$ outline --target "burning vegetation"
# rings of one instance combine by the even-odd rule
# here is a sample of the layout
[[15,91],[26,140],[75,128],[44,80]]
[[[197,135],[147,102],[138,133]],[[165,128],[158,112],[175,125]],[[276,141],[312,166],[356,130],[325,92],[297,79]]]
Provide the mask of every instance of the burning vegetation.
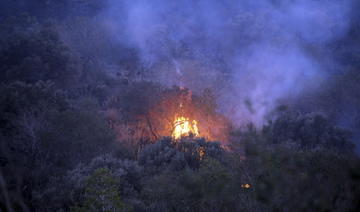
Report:
[[216,112],[216,105],[214,97],[210,90],[204,91],[202,95],[199,96],[193,95],[191,91],[185,88],[179,88],[175,87],[163,93],[162,100],[151,108],[149,112],[149,116],[150,122],[153,127],[155,134],[159,137],[170,136],[177,140],[183,137],[203,137],[209,140],[215,140],[225,142],[227,141],[227,136],[229,124],[225,118]]
[[199,136],[199,131],[197,126],[197,122],[196,120],[192,120],[192,121],[182,116],[180,117],[175,118],[174,125],[174,129],[172,135],[173,138],[176,139],[180,139],[181,137],[188,136],[195,136],[195,137]]
[[160,89],[158,88],[148,89],[148,93],[144,92],[138,93],[133,91],[127,95],[130,97],[121,97],[128,101],[143,102],[143,104],[137,104],[139,108],[133,108],[132,116],[127,118],[122,116],[121,110],[116,108],[107,111],[107,118],[111,127],[117,134],[118,140],[132,142],[136,142],[141,141],[147,143],[152,143],[162,137],[172,137],[176,142],[184,137],[202,137],[209,141],[219,141],[225,144],[228,140],[228,134],[230,127],[230,122],[223,116],[216,111],[216,103],[215,98],[210,90],[204,90],[202,93],[195,95],[187,88],[174,87],[170,89]]
[[[341,1],[286,0],[244,1],[227,0],[218,1],[74,0],[27,0],[19,1],[3,0],[0,6],[0,212],[29,211],[45,212],[50,211],[88,212],[109,211],[159,212],[180,211],[212,212],[225,211],[360,211],[360,109],[360,38],[360,4],[355,6],[355,0]],[[217,111],[221,107],[224,114]]]
[[[176,140],[177,140],[183,137],[190,136],[194,136],[196,137],[200,135],[196,120],[191,120],[187,117],[185,116],[188,114],[184,114],[183,107],[184,102],[191,101],[191,93],[190,93],[185,92],[181,94],[180,99],[179,108],[177,113],[176,113],[173,125],[172,137]],[[182,87],[181,90],[185,90]],[[186,95],[185,97],[181,95]]]

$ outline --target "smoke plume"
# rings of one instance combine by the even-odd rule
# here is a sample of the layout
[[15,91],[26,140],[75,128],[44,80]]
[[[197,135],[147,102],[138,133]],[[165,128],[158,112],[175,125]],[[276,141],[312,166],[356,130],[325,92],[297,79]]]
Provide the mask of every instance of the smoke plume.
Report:
[[152,1],[140,0],[130,1],[108,1],[106,9],[100,14],[109,30],[119,43],[137,49],[144,69],[152,74],[153,80],[158,81],[166,85],[178,85],[188,87],[196,92],[206,88],[212,88],[218,97],[219,109],[240,124],[251,121],[257,124],[262,124],[268,114],[282,102],[295,99],[301,94],[318,90],[328,78],[329,74],[327,67],[331,67],[336,63],[331,59],[332,55],[326,50],[328,44],[345,36],[350,26],[352,1],[346,1],[326,0],[322,1],[306,0],[283,1],[270,0],[262,1],[244,0],[240,1],[236,0],[217,1],[213,0],[184,0],[176,1],[156,0]]

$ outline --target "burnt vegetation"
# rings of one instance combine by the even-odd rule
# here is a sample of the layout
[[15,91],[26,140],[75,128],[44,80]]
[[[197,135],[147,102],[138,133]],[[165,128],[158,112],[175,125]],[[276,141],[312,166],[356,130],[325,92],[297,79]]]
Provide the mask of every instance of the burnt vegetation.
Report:
[[[359,32],[358,25],[354,26],[346,39],[337,41],[329,47],[340,57],[348,57],[346,69],[321,93],[317,93],[295,105],[281,106],[272,112],[270,120],[259,127],[250,123],[239,127],[219,112],[217,106],[223,104],[212,87],[195,91],[188,102],[182,106],[192,119],[199,120],[200,136],[190,135],[177,140],[171,137],[173,114],[177,108],[182,95],[188,95],[189,90],[178,86],[169,86],[155,80],[153,74],[141,60],[137,49],[115,42],[100,29],[95,27],[92,19],[104,6],[101,1],[45,1],[37,0],[30,4],[19,1],[4,1],[0,7],[0,211],[149,211],[348,211],[360,211],[360,161],[356,148],[358,131],[339,127],[334,118],[343,115],[339,104],[349,104],[348,108],[355,108],[354,126],[359,126],[359,116],[360,98],[358,94],[360,59],[358,53],[343,49],[357,42]],[[185,43],[176,50],[170,49],[169,54],[182,54],[190,57]],[[104,62],[118,56],[115,71]],[[312,112],[313,106],[323,108],[322,113]],[[200,78],[193,81],[195,87],[202,83]]]

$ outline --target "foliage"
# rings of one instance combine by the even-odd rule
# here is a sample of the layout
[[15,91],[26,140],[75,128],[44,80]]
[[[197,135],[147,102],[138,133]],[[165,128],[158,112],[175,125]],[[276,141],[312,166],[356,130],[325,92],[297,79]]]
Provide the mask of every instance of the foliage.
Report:
[[171,171],[182,170],[185,168],[189,168],[194,169],[200,167],[200,161],[206,158],[215,158],[221,160],[224,155],[224,151],[218,143],[212,142],[207,142],[203,139],[184,138],[184,139],[178,142],[172,140],[172,139],[168,137],[160,140],[154,144],[146,146],[139,156],[138,160],[140,164],[146,167],[148,171],[153,172],[157,172],[165,169],[169,169]]
[[[2,170],[4,174],[5,183],[12,183],[13,185],[10,190],[16,196],[25,196],[34,206],[43,201],[43,196],[41,193],[51,177],[62,175],[66,170],[74,167],[81,161],[87,161],[98,155],[108,152],[116,146],[114,142],[114,135],[98,112],[93,110],[93,108],[85,107],[78,103],[78,107],[73,107],[63,91],[59,90],[50,82],[42,82],[40,81],[34,84],[27,84],[20,82],[11,83],[7,85],[0,86],[1,95],[0,100],[1,104],[0,109],[1,122],[0,136],[2,139],[0,151],[2,156],[3,166]],[[23,187],[27,189],[19,190],[18,187]],[[15,182],[13,176],[18,176]]]
[[321,115],[317,114],[305,114],[286,112],[279,116],[276,120],[271,122],[266,126],[263,129],[262,133],[267,141],[274,144],[283,142],[292,143],[304,149],[312,149],[320,147],[335,149],[343,151],[353,151],[354,145],[350,141],[350,133],[347,131],[338,127],[331,125],[327,119]]
[[84,196],[84,191],[86,188],[88,178],[98,169],[106,169],[110,171],[112,177],[116,179],[118,192],[123,197],[122,201],[127,204],[134,204],[138,201],[139,191],[141,187],[140,181],[144,177],[143,172],[143,167],[139,166],[136,161],[123,160],[108,154],[96,157],[88,163],[80,163],[73,169],[68,171],[62,176],[53,177],[47,185],[42,191],[42,204],[49,203],[44,210],[46,211],[55,210],[59,210],[70,205],[75,205],[81,202]]
[[118,191],[118,183],[109,170],[105,168],[97,168],[94,172],[86,181],[86,186],[84,195],[84,199],[81,206],[76,206],[71,209],[71,211],[78,212],[86,212],[91,211],[98,212],[127,211],[126,207],[120,199]]
[[0,43],[0,70],[2,74],[0,80],[0,82],[10,82],[19,80],[28,83],[33,83],[40,80],[51,80],[60,85],[65,86],[71,85],[72,80],[77,77],[75,58],[61,41],[51,24],[41,25],[27,16],[22,16],[5,20],[0,25],[1,36]]
[[337,153],[324,149],[312,150],[308,151],[291,149],[291,147],[281,145],[265,150],[258,147],[258,151],[247,157],[247,162],[250,168],[249,172],[252,174],[252,183],[255,189],[254,194],[259,204],[266,209],[277,210],[322,211],[342,210],[349,211],[355,210],[357,200],[354,198],[359,191],[359,180],[352,177],[355,167],[359,167],[359,160],[354,156],[340,155]]
[[[0,211],[200,211],[360,211],[360,160],[354,149],[351,134],[334,123],[338,116],[344,117],[340,124],[346,127],[349,118],[337,110],[351,109],[352,128],[357,129],[359,97],[357,92],[359,75],[356,68],[334,78],[334,83],[323,92],[303,101],[305,105],[297,105],[301,112],[283,111],[276,113],[270,122],[261,127],[250,125],[246,128],[233,130],[228,146],[201,138],[187,137],[177,140],[165,137],[154,126],[166,119],[169,108],[178,108],[180,93],[190,94],[189,90],[177,87],[167,88],[161,84],[143,79],[145,72],[139,53],[129,44],[119,44],[118,39],[109,40],[107,31],[97,27],[98,17],[88,18],[102,10],[103,2],[98,0],[88,1],[78,0],[74,3],[39,0],[33,5],[24,2],[23,9],[38,17],[47,16],[61,7],[75,17],[80,7],[83,16],[60,21],[65,14],[56,13],[57,22],[39,21],[29,15],[21,15],[17,17],[3,18],[3,12],[18,14],[20,9],[6,11],[0,7],[0,127]],[[204,117],[206,125],[219,124],[220,128],[216,129],[206,126],[210,135],[217,135],[215,131],[229,130],[227,120],[217,116],[216,94],[206,88],[202,95],[194,95],[191,104],[200,110],[191,115]],[[304,113],[314,107],[325,114]],[[194,87],[199,87],[201,81],[197,78],[192,80]],[[115,70],[107,70],[107,63],[114,63]],[[162,67],[161,63],[153,67]]]
[[[147,210],[152,211],[201,211],[229,209],[226,204],[227,190],[230,180],[229,170],[225,168],[224,164],[209,156],[203,157],[199,157],[199,151],[189,151],[195,149],[196,145],[199,141],[193,140],[195,145],[190,145],[194,148],[184,148],[183,146],[189,146],[189,141],[181,141],[172,147],[168,146],[167,148],[172,149],[182,156],[173,157],[168,165],[162,164],[162,169],[155,173],[150,173],[149,179],[145,179],[145,184],[142,193],[146,206]],[[187,164],[182,166],[177,166],[177,169],[173,169],[174,165],[180,163]],[[168,149],[166,152],[160,151],[166,155],[171,155]],[[196,162],[196,166],[191,166],[191,162]],[[151,164],[146,164],[146,167],[151,167]],[[162,161],[169,161],[169,159],[165,159]],[[205,156],[207,149],[205,146]],[[145,153],[149,154],[148,149]],[[190,154],[194,157],[189,158]],[[220,196],[225,197],[220,199]],[[186,154],[189,154],[187,158]]]

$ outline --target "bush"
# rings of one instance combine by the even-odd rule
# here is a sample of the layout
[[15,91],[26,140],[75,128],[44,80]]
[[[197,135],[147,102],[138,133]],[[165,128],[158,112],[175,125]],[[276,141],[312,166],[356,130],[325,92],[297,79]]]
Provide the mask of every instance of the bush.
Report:
[[121,211],[129,211],[125,204],[121,201],[118,190],[118,186],[119,182],[113,177],[108,169],[104,168],[97,168],[87,180],[83,198],[82,202],[80,206],[71,207],[71,211],[76,212],[92,212],[90,211],[96,212],[100,211],[104,212]]
[[149,172],[156,171],[167,170],[178,171],[188,167],[188,168],[195,169],[199,167],[200,161],[206,158],[215,158],[221,160],[224,156],[224,151],[221,147],[219,143],[213,142],[207,142],[203,139],[191,138],[184,138],[179,141],[173,141],[170,137],[166,137],[153,144],[146,146],[140,154],[138,159],[140,164],[147,168]]
[[[109,171],[111,175],[117,182],[117,193],[122,196],[122,202],[137,208],[140,201],[139,200],[139,192],[141,188],[141,181],[144,176],[142,167],[138,165],[136,161],[124,160],[118,159],[108,154],[93,158],[89,163],[81,163],[75,168],[63,174],[64,176],[53,177],[41,194],[41,201],[46,201],[38,204],[43,206],[47,205],[44,211],[59,210],[64,207],[66,208],[77,203],[81,203],[83,200],[83,193],[87,186],[87,180],[97,169],[105,169]],[[45,204],[45,202],[50,203],[52,204]]]

